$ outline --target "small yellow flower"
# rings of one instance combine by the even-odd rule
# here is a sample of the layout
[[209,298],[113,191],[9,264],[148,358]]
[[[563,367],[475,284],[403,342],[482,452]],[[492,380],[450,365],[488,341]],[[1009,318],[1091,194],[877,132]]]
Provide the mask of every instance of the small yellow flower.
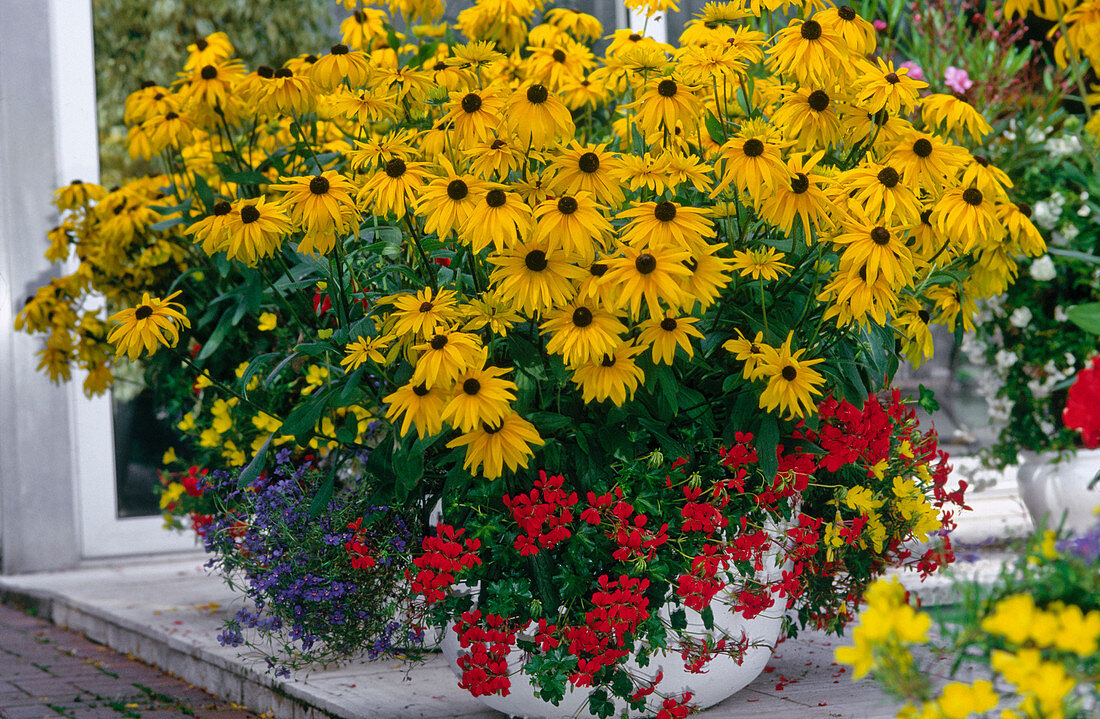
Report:
[[270,331],[276,328],[277,324],[277,318],[275,314],[270,312],[265,312],[260,315],[258,323],[258,330],[263,331]]
[[178,458],[175,452],[174,447],[169,447],[167,451],[163,454],[162,459],[162,464],[168,465],[178,460]]
[[301,392],[303,396],[311,394],[319,387],[324,384],[329,375],[329,370],[325,367],[317,365],[311,365],[307,370],[305,378],[307,385]]

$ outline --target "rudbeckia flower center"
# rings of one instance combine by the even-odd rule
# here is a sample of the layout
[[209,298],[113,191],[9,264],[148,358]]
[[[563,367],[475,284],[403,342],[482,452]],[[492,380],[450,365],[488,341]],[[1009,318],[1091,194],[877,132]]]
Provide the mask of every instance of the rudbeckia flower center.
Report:
[[200,74],[201,78],[205,80],[212,80],[216,78],[218,74],[217,68],[212,65],[206,65],[201,69]]
[[1019,210],[1026,218],[1030,218],[1032,214],[1032,209],[1030,205],[1026,203],[1021,202],[1016,204]]
[[440,61],[435,64],[432,69],[436,72],[440,72],[447,69],[446,62]]
[[145,80],[140,83],[140,89],[145,89],[156,86],[156,82],[149,80]]
[[468,93],[461,101],[461,106],[464,111],[471,114],[477,112],[482,106],[482,100],[478,94],[474,93]]
[[475,378],[469,378],[464,381],[462,387],[464,392],[469,395],[477,395],[481,388],[480,382]]
[[525,265],[530,271],[539,272],[545,270],[548,265],[544,251],[535,249],[529,252],[525,258]]
[[616,359],[613,355],[609,355],[605,354],[601,362],[601,366],[606,367],[611,367],[615,365]]
[[889,243],[890,239],[890,233],[885,227],[878,226],[871,230],[870,236],[874,243],[881,246]]
[[274,69],[269,66],[263,65],[257,68],[257,75],[265,79],[272,79],[275,73]]
[[869,117],[877,126],[884,126],[889,120],[889,114],[885,108],[884,108],[873,114],[869,115]]
[[482,426],[484,431],[488,434],[494,434],[500,431],[503,427],[503,423],[492,425],[488,423],[484,422]]
[[506,141],[499,139],[492,141],[490,148],[493,150],[497,150],[506,145]]
[[657,87],[658,94],[664,97],[672,97],[676,95],[678,87],[675,81],[666,79],[660,82]]
[[798,194],[802,194],[808,191],[810,184],[808,176],[801,172],[797,172],[790,182],[790,186],[791,192]]
[[176,119],[180,116],[176,112],[172,111],[166,113],[164,118],[167,121]]
[[852,7],[845,5],[837,8],[837,13],[841,20],[850,21],[856,19],[856,12]]
[[218,201],[213,208],[213,214],[216,216],[223,216],[228,214],[231,210],[231,204],[226,201]]
[[699,264],[697,259],[693,257],[689,257],[688,259],[681,261],[681,265],[682,264],[694,273],[698,267]]
[[316,55],[310,54],[302,59],[308,64],[312,64],[316,63],[318,59]]
[[419,310],[422,313],[426,313],[432,311],[433,307],[433,303],[426,301],[420,305]]
[[592,276],[601,277],[605,274],[608,269],[607,265],[603,263],[594,263],[590,268],[590,272]]
[[320,175],[314,177],[310,180],[309,187],[311,193],[317,195],[322,195],[327,193],[330,187],[328,179]]
[[982,192],[976,188],[971,187],[965,190],[962,194],[963,201],[972,206],[977,206],[982,204],[984,198]]
[[822,33],[821,25],[816,21],[812,20],[808,20],[801,25],[800,32],[802,37],[807,40],[816,40],[820,38]]
[[401,177],[406,171],[406,165],[404,161],[399,158],[392,158],[386,164],[385,171],[388,176],[395,179]]
[[574,310],[572,317],[572,321],[575,326],[581,328],[589,326],[593,320],[592,312],[586,307],[579,307]]
[[886,167],[879,171],[877,178],[880,183],[887,188],[893,188],[899,183],[900,179],[899,173],[891,167]]
[[460,179],[455,179],[450,182],[447,187],[447,193],[449,198],[456,201],[461,200],[467,197],[469,191],[466,183]]
[[600,165],[599,157],[594,152],[586,152],[578,159],[578,166],[581,171],[590,174],[595,172],[599,169]]
[[677,325],[677,321],[675,318],[667,317],[661,321],[660,325],[661,329],[670,332],[676,329]]
[[931,209],[921,211],[920,218],[921,223],[927,225],[931,225],[930,221],[930,217],[932,213]]
[[437,334],[430,340],[430,345],[433,350],[441,350],[447,345],[448,341],[447,337],[444,335]]
[[567,196],[562,196],[557,203],[557,209],[563,214],[570,215],[576,212],[578,208],[578,204],[575,198]]
[[648,253],[642,253],[635,259],[635,266],[639,273],[644,274],[651,274],[656,268],[657,262],[655,257]]
[[148,305],[142,305],[135,310],[135,319],[139,320],[143,320],[149,317],[153,314],[153,309]]
[[534,104],[540,104],[545,102],[548,98],[548,92],[546,86],[539,84],[535,84],[526,90],[526,96],[528,101]]
[[751,138],[744,143],[743,150],[744,154],[749,157],[757,157],[763,154],[764,150],[764,146],[763,142],[756,138]]
[[933,151],[933,147],[930,141],[925,138],[919,138],[913,145],[913,151],[918,157],[925,158],[929,157]]
[[632,42],[637,42],[641,40],[643,36],[637,33],[633,33],[627,37]]
[[566,53],[560,49],[555,49],[552,54],[553,60],[559,63],[563,63],[566,59]]
[[274,72],[274,79],[281,79],[293,77],[293,72],[288,68],[280,68]]
[[655,218],[663,222],[668,222],[672,220],[676,217],[677,211],[676,207],[673,203],[666,201],[662,201],[655,206],[654,213]]
[[201,51],[205,50],[208,46],[208,42],[203,38],[199,38],[195,43],[197,50]]
[[891,84],[896,84],[900,82],[899,76],[896,73],[892,72],[885,75],[885,80]]
[[787,365],[783,367],[781,372],[783,379],[789,382],[794,381],[797,376],[797,369],[792,365]]
[[413,387],[413,392],[418,396],[422,397],[428,395],[429,391],[425,384],[421,383]]
[[973,158],[976,163],[983,167],[988,167],[990,163],[988,158],[982,155],[974,155]]
[[924,323],[927,324],[930,320],[930,313],[926,310],[922,308],[917,313],[918,318]]
[[485,199],[487,206],[494,208],[499,207],[505,204],[506,198],[504,191],[497,189],[493,189],[488,192]]
[[362,24],[366,23],[366,14],[361,10],[356,10],[354,14],[355,19],[357,23]]
[[242,222],[246,224],[252,223],[260,219],[260,212],[252,205],[245,205],[240,212]]
[[811,109],[817,112],[824,112],[828,107],[830,103],[830,98],[827,93],[822,90],[815,90],[808,96],[807,101]]
[[330,52],[334,55],[344,55],[349,53],[349,47],[343,44],[338,44],[331,47]]

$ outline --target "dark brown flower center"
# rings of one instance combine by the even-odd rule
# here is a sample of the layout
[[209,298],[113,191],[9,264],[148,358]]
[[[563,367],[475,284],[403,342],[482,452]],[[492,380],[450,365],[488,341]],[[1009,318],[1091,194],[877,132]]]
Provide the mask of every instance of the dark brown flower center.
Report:
[[885,75],[885,79],[888,83],[892,84],[896,84],[900,82],[899,76],[895,72],[891,72]]
[[802,194],[808,191],[810,184],[808,176],[801,172],[797,172],[793,178],[791,179],[790,186],[791,191],[796,194]]
[[432,311],[433,307],[433,303],[429,301],[426,301],[421,304],[419,308],[419,312],[426,313]]
[[156,86],[156,82],[149,80],[145,80],[140,83],[140,89],[145,89]]
[[433,71],[440,72],[446,70],[448,66],[445,62],[439,60],[433,67]]
[[601,277],[605,274],[608,269],[607,265],[603,263],[593,263],[590,268],[590,275],[597,277]]
[[275,73],[274,69],[269,66],[261,65],[256,70],[258,76],[267,79],[272,79]]
[[178,118],[180,116],[176,112],[172,111],[167,112],[163,118],[167,121],[173,120]]
[[830,102],[830,98],[828,94],[822,90],[815,90],[808,96],[807,101],[811,109],[817,112],[824,112],[829,106]]
[[633,33],[628,36],[628,39],[632,42],[636,42],[640,41],[643,37],[641,34]]
[[503,147],[507,144],[504,140],[496,139],[491,143],[490,148],[493,150],[497,150]]
[[890,239],[890,233],[885,227],[877,226],[871,230],[870,236],[874,243],[881,246],[889,243]]
[[206,65],[200,70],[200,75],[203,80],[212,80],[216,78],[218,74],[218,71],[216,67],[212,65]]
[[430,341],[430,345],[433,350],[442,350],[448,343],[448,339],[446,335],[436,334]]
[[303,59],[304,62],[308,64],[313,64],[318,61],[318,57],[313,54],[307,54]]
[[214,216],[223,216],[228,214],[231,210],[231,204],[226,201],[219,201],[214,205],[213,212]]
[[482,99],[477,93],[468,93],[463,98],[460,103],[463,111],[471,114],[480,110],[483,103]]
[[366,22],[367,17],[365,13],[361,10],[355,10],[354,17],[357,23],[362,24]]
[[899,183],[900,179],[899,173],[891,167],[885,167],[877,173],[877,178],[880,183],[887,188],[893,188]]
[[321,175],[317,175],[312,178],[309,183],[309,189],[312,194],[319,195],[326,194],[330,188],[330,183],[328,179]]
[[781,372],[783,379],[789,382],[794,381],[797,376],[797,369],[792,365],[787,365],[783,367]]
[[505,204],[507,198],[506,197],[505,192],[499,189],[491,189],[486,195],[485,201],[489,207],[496,208]]
[[664,97],[672,97],[676,95],[678,89],[676,81],[667,79],[660,82],[657,87],[658,94]]
[[605,354],[602,359],[600,363],[602,367],[610,367],[614,366],[617,358],[613,355]]
[[292,70],[288,68],[280,68],[274,72],[274,79],[283,79],[290,78],[294,76]]
[[1019,210],[1025,217],[1030,218],[1032,215],[1032,209],[1030,205],[1026,203],[1021,202],[1016,204]]
[[664,222],[668,222],[674,219],[677,214],[677,208],[672,202],[666,201],[658,202],[654,209],[654,217],[660,221]]
[[583,328],[589,326],[593,320],[592,312],[586,307],[581,306],[575,309],[572,315],[572,321],[575,326],[579,328]]
[[135,311],[135,319],[139,320],[143,320],[149,318],[153,313],[153,309],[148,305],[140,305]]
[[256,207],[252,205],[244,205],[240,210],[241,221],[246,224],[250,224],[259,220],[260,218],[260,213]]
[[675,318],[667,317],[660,322],[660,326],[662,330],[671,332],[676,329],[677,325],[677,321]]
[[933,147],[930,141],[925,138],[921,138],[913,143],[913,151],[918,157],[925,158],[929,157],[932,153]]
[[857,15],[856,11],[852,7],[845,5],[838,7],[837,12],[840,19],[847,21],[851,21],[855,19]]
[[973,158],[976,163],[983,167],[988,167],[990,163],[989,159],[983,155],[974,155]]
[[578,159],[578,166],[581,171],[590,174],[596,172],[600,166],[600,161],[598,156],[592,152],[586,152]]
[[468,378],[463,383],[462,387],[464,392],[469,395],[477,395],[481,388],[481,383],[475,378]]
[[868,116],[872,122],[880,127],[886,125],[890,118],[889,115],[885,107],[877,112]]
[[578,208],[578,204],[575,198],[568,196],[563,196],[558,200],[557,205],[559,212],[566,215],[571,215],[576,212]]
[[920,319],[922,323],[927,324],[930,320],[930,313],[926,310],[922,308],[917,313],[918,318]]
[[208,41],[204,38],[199,38],[195,43],[196,47],[199,51],[204,51],[208,46]]
[[764,150],[764,145],[762,141],[756,138],[751,138],[744,143],[743,148],[744,154],[749,157],[757,157],[763,154]]
[[649,274],[656,270],[657,262],[655,257],[648,253],[642,253],[635,259],[635,265],[638,272],[644,275]]
[[821,37],[822,31],[821,25],[816,21],[812,20],[808,20],[801,25],[800,30],[801,35],[804,39],[813,41],[818,39]]
[[545,252],[537,249],[527,253],[524,261],[527,268],[534,272],[540,272],[546,269],[548,265]]
[[418,396],[422,397],[427,395],[430,391],[423,382],[413,387],[413,392]]
[[447,187],[447,194],[450,199],[457,201],[461,200],[468,196],[469,192],[467,184],[462,179],[455,179],[450,182]]
[[566,60],[566,56],[565,52],[560,49],[555,49],[552,53],[552,57],[555,62],[562,63]]
[[330,51],[332,55],[345,55],[349,53],[349,49],[347,45],[342,44],[338,44],[331,47]]
[[401,177],[406,172],[407,168],[406,164],[401,158],[392,158],[385,164],[385,171],[388,176],[395,179]]
[[482,427],[485,433],[492,435],[497,433],[503,429],[503,422],[499,424],[495,425],[490,424],[486,422],[483,422]]
[[528,101],[534,104],[541,104],[547,101],[548,97],[548,90],[543,84],[535,84],[527,89],[526,96]]
[[972,206],[977,206],[982,204],[984,198],[982,192],[976,188],[972,187],[965,190],[962,194],[962,199],[968,204]]

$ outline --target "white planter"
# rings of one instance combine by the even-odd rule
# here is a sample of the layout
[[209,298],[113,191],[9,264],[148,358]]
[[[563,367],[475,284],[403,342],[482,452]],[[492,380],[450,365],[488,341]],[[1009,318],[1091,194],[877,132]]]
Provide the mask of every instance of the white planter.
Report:
[[1074,533],[1082,533],[1100,521],[1096,511],[1100,504],[1100,484],[1089,490],[1088,486],[1100,470],[1100,449],[1079,450],[1065,460],[1057,463],[1057,453],[1022,452],[1023,460],[1017,474],[1020,496],[1037,526],[1042,523],[1047,528],[1057,528],[1064,518],[1064,529]]
[[[719,600],[728,593],[727,589],[712,600],[715,630],[735,639],[743,632],[751,644],[740,664],[729,656],[719,655],[707,663],[705,673],[692,673],[686,670],[679,651],[661,651],[651,656],[648,666],[643,668],[630,659],[624,666],[631,674],[652,681],[661,670],[663,677],[654,694],[650,696],[645,713],[629,710],[630,718],[652,716],[660,710],[662,700],[657,694],[677,697],[686,691],[692,693],[691,704],[700,709],[719,703],[751,683],[762,671],[771,657],[781,633],[785,611],[785,600],[777,597],[777,604],[749,621],[731,610],[730,605]],[[587,715],[588,688],[575,688],[568,684],[564,700],[556,706],[539,698],[529,677],[523,673],[527,658],[522,650],[514,649],[508,658],[511,685],[509,696],[480,696],[478,700],[491,708],[511,716],[526,719],[573,719]],[[452,670],[459,674],[457,661],[462,651],[452,624],[445,632],[441,644],[442,652]],[[765,555],[765,570],[756,575],[760,581],[779,580],[783,568],[775,564],[774,555]],[[711,633],[704,628],[700,615],[688,608],[688,629],[697,637]],[[614,697],[617,717],[630,708],[624,702]],[[661,610],[666,619],[669,606]]]

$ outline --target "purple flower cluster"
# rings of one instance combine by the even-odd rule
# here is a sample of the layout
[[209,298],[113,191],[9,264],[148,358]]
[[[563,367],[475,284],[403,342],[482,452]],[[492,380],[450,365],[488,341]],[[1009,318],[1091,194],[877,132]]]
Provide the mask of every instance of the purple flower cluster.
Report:
[[1060,541],[1057,546],[1058,551],[1069,554],[1078,558],[1089,564],[1100,564],[1100,521],[1085,532]]
[[[243,630],[252,630],[269,639],[281,639],[298,664],[313,661],[332,661],[365,654],[370,660],[420,643],[421,632],[396,618],[405,569],[410,565],[413,533],[406,518],[386,507],[370,505],[349,489],[337,490],[322,511],[312,511],[325,475],[309,462],[292,465],[289,449],[278,452],[274,470],[239,488],[237,477],[221,470],[210,473],[207,491],[217,498],[224,511],[215,517],[204,538],[206,551],[213,555],[207,564],[244,589],[256,609],[242,609],[217,638],[222,645],[235,647],[248,643]],[[377,564],[368,569],[353,569],[345,546],[354,539],[369,546]],[[268,656],[269,666],[280,676],[287,670],[287,658]],[[348,527],[358,519],[358,529]]]

